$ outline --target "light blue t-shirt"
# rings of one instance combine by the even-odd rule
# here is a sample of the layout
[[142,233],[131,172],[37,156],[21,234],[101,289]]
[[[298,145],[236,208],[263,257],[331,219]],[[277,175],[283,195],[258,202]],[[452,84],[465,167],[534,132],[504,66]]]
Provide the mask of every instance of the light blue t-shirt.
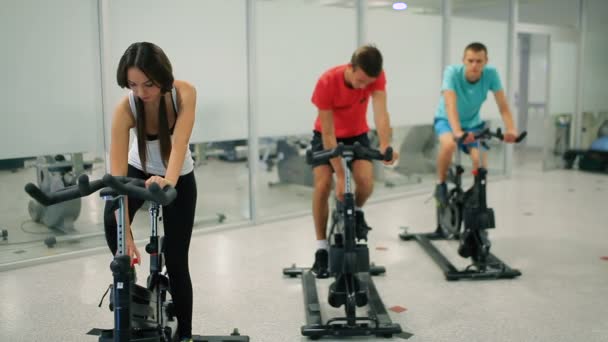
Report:
[[[447,90],[454,90],[457,100],[457,110],[462,128],[472,128],[482,123],[480,116],[480,109],[487,96],[488,91],[496,92],[502,89],[501,82],[498,73],[494,67],[486,65],[483,70],[481,77],[477,82],[471,83],[465,79],[465,68],[463,64],[447,66],[444,72],[442,87],[442,91]],[[447,119],[447,114],[445,106],[445,100],[442,92],[435,115],[436,119]]]
[[608,152],[608,136],[605,136],[598,139],[593,142],[590,148],[590,150],[599,151]]

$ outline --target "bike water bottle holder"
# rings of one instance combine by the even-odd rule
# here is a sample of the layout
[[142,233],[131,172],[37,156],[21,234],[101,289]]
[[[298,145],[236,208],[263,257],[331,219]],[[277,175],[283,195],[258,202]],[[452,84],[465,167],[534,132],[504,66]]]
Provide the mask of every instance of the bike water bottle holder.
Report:
[[471,208],[465,206],[464,211],[464,225],[465,229],[488,229],[495,228],[495,224],[494,213],[492,208]]
[[329,272],[332,274],[355,273],[364,272],[369,272],[370,266],[368,245],[360,244],[355,246],[354,252],[349,253],[345,253],[345,248],[342,246],[330,246],[329,255]]

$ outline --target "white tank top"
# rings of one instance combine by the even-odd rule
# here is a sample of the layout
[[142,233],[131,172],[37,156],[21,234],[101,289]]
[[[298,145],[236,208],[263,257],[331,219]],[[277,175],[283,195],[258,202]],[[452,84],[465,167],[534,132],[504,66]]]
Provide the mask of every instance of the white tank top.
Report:
[[[166,175],[166,168],[163,163],[160,150],[160,143],[157,137],[157,139],[146,141],[147,148],[146,171],[151,174],[162,176]],[[139,154],[138,145],[137,134],[134,134],[134,139],[131,145],[128,156],[128,163],[139,170],[143,171]],[[192,158],[190,149],[188,147],[182,168],[180,172],[180,176],[192,172],[194,168],[194,163]],[[133,92],[129,91],[129,101],[130,107],[136,121],[138,116],[138,115]],[[174,109],[175,113],[178,113],[176,94],[176,90],[174,87],[171,92],[172,96]],[[132,129],[136,132],[136,128]]]

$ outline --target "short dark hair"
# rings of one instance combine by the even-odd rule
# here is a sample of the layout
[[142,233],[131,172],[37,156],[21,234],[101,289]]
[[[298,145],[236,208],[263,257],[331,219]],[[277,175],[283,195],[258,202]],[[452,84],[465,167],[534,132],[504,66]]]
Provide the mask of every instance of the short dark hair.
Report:
[[487,49],[485,45],[482,43],[478,42],[474,42],[469,44],[468,44],[464,50],[464,52],[465,54],[467,50],[471,50],[475,52],[479,52],[481,51],[485,52],[486,56],[488,55]]
[[383,61],[382,55],[378,49],[373,45],[365,45],[358,48],[353,54],[351,58],[351,64],[353,69],[360,68],[370,77],[378,77],[382,71],[382,67]]
[[136,67],[141,70],[144,74],[160,88],[162,93],[166,93],[172,89],[174,80],[171,63],[161,48],[152,43],[146,42],[137,42],[130,45],[126,50],[120,60],[117,70],[117,81],[119,86],[123,88],[128,88],[128,80],[127,73],[130,67]]

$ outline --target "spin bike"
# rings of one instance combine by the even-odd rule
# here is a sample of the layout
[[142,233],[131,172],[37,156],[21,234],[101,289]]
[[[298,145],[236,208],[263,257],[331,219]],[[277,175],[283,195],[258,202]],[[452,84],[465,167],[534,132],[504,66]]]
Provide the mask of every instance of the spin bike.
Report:
[[[336,157],[341,157],[345,172],[345,189],[343,202],[337,202],[331,216],[331,228],[329,234],[329,272],[336,280],[330,285],[328,301],[331,306],[337,308],[344,306],[346,317],[332,318],[323,324],[317,292],[315,275],[307,268],[292,267],[283,269],[283,274],[290,277],[302,276],[302,282],[306,315],[306,324],[301,329],[301,334],[315,340],[324,336],[364,336],[391,337],[395,334],[403,334],[400,325],[392,322],[370,276],[386,272],[383,267],[370,265],[368,246],[360,240],[367,240],[365,232],[357,232],[355,217],[355,200],[351,185],[351,172],[349,166],[356,157],[377,160],[392,160],[392,148],[388,148],[383,156],[379,151],[367,148],[357,143],[351,146],[340,143],[336,148],[317,152],[307,151],[307,161],[310,165],[314,161],[324,162]],[[357,317],[355,308],[369,305],[369,317]]]
[[[448,200],[445,206],[437,205],[437,227],[434,232],[426,233],[408,234],[406,230],[399,235],[402,240],[415,240],[429,254],[442,270],[447,280],[472,279],[487,279],[514,278],[521,275],[520,271],[510,267],[490,252],[491,244],[488,235],[487,229],[495,228],[494,212],[492,208],[487,208],[486,195],[487,170],[481,166],[474,175],[474,182],[471,188],[464,192],[462,186],[462,175],[464,171],[460,161],[460,152],[458,150],[455,163],[448,171],[447,181],[448,185]],[[433,240],[459,240],[458,254],[462,257],[471,259],[472,263],[463,270],[459,270],[432,244]],[[478,148],[482,146],[489,150],[486,140],[493,138],[503,141],[504,137],[500,128],[493,132],[487,128],[474,135]],[[521,142],[526,136],[528,132],[523,132],[516,138],[515,143]],[[462,145],[469,133],[467,133],[457,140],[458,145]]]
[[[100,180],[90,182],[86,174],[79,176],[78,185],[71,186],[54,193],[46,194],[33,184],[26,185],[25,191],[43,205],[49,205],[87,196],[100,190],[101,197],[112,202],[118,209],[117,232],[117,254],[110,265],[113,275],[113,284],[111,285],[110,310],[114,312],[114,329],[92,329],[86,334],[99,336],[99,342],[167,342],[176,340],[177,325],[172,301],[168,299],[170,280],[163,271],[164,259],[163,238],[159,238],[157,229],[161,207],[168,205],[176,198],[178,192],[172,187],[168,186],[162,189],[155,182],[146,189],[144,180],[126,177],[117,177],[107,174]],[[146,246],[146,251],[150,256],[150,273],[147,279],[147,286],[143,287],[135,283],[134,270],[130,256],[126,254],[126,196],[150,201],[151,234],[149,242]],[[218,342],[249,342],[249,337],[240,335],[236,328],[230,336],[193,336],[193,341]]]

